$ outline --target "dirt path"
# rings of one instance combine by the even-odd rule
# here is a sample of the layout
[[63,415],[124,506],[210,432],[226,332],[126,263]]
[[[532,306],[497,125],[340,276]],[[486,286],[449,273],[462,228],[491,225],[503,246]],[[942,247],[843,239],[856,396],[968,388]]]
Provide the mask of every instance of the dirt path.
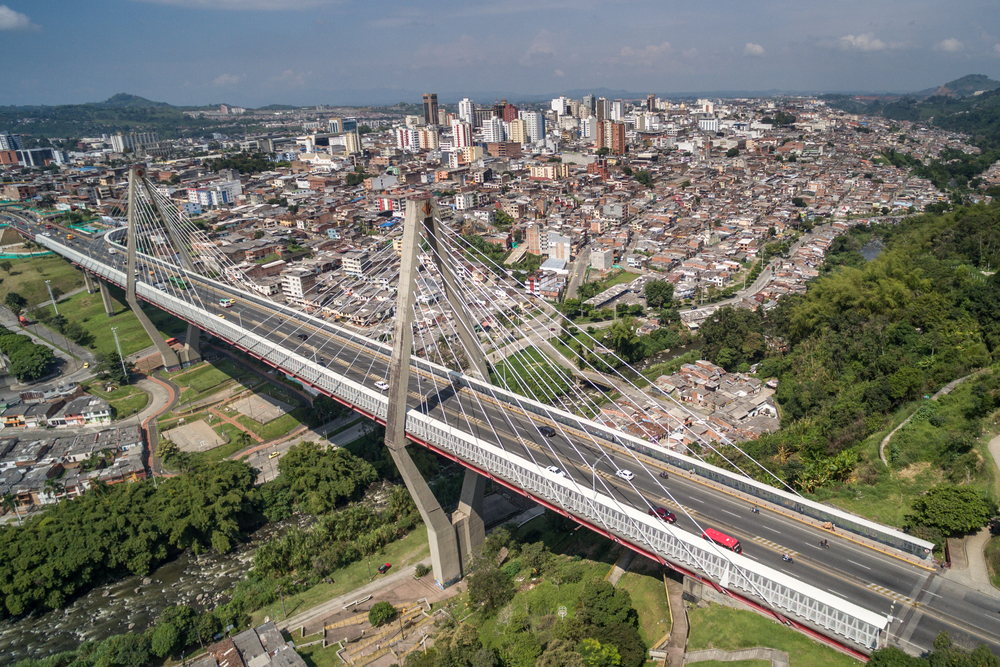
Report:
[[236,427],[240,430],[248,434],[255,440],[260,443],[264,442],[263,438],[259,436],[251,430],[241,424],[237,421],[223,414],[214,408],[209,408],[209,412],[217,416],[224,421]]
[[[885,466],[889,465],[884,450],[894,434],[907,424],[913,417],[918,410],[914,410],[908,417],[887,435],[882,440],[879,447],[879,456]],[[936,401],[942,396],[949,394],[959,385],[980,371],[976,372],[949,382],[931,397],[930,400]],[[997,460],[995,456],[993,460]]]

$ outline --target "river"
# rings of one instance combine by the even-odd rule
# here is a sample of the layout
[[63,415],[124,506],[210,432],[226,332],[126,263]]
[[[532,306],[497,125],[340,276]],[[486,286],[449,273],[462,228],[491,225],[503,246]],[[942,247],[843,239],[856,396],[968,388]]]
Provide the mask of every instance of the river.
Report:
[[254,550],[260,543],[297,521],[293,520],[264,527],[227,555],[205,554],[198,556],[188,551],[160,567],[146,577],[133,576],[96,588],[77,599],[65,609],[0,622],[0,662],[10,665],[24,658],[38,658],[73,649],[84,640],[99,640],[131,630],[141,632],[154,623],[160,612],[170,605],[186,604],[200,610],[211,609],[229,599],[223,592],[245,577],[251,568]]

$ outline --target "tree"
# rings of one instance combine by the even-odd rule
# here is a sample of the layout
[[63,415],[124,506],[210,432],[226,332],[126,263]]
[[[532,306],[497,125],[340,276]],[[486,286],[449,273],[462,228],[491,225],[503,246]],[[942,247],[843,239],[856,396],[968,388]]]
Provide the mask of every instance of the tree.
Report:
[[632,176],[633,172],[632,168],[627,165],[623,165],[621,169],[623,174],[627,176]]
[[596,151],[596,155],[601,156],[605,156],[609,154],[610,152],[610,148],[606,147],[602,147]]
[[702,351],[704,357],[725,368],[730,371],[735,371],[742,362],[752,364],[762,359],[767,350],[762,318],[759,312],[746,309],[735,309],[728,306],[717,311],[701,325],[700,330],[705,344]]
[[27,300],[18,293],[12,291],[7,294],[4,300],[5,305],[18,316],[27,305]]
[[467,578],[467,589],[469,596],[469,601],[472,606],[481,608],[484,612],[489,613],[499,608],[508,602],[513,596],[515,591],[513,583],[495,563],[495,561],[484,554],[474,561],[471,574]]
[[261,230],[255,230],[253,236],[253,240],[258,240],[264,237],[265,236],[265,232]]
[[729,158],[733,158],[739,155],[739,149],[735,147],[729,149],[726,153],[726,157]]
[[112,351],[107,353],[97,355],[98,362],[95,370],[101,379],[108,379],[121,385],[125,385],[129,384],[131,375],[134,370],[134,364],[126,359],[123,363],[117,351]]
[[390,603],[386,601],[381,601],[374,604],[369,611],[369,621],[372,626],[380,626],[395,619],[398,613],[395,607]]
[[804,199],[800,197],[794,197],[792,200],[793,205],[800,208],[805,208],[808,204]]
[[0,269],[9,274],[13,266],[9,260],[0,261]]
[[673,299],[674,291],[674,285],[668,281],[662,280],[651,280],[646,282],[644,289],[644,295],[646,299],[648,307],[652,309],[658,309],[670,304]]
[[909,526],[926,526],[940,530],[946,536],[963,535],[974,531],[985,525],[997,512],[997,504],[977,489],[965,486],[940,485],[931,488],[926,494],[913,501],[910,514],[905,517]]
[[16,497],[9,493],[5,493],[0,499],[0,503],[7,511],[14,511],[19,525],[20,527],[22,524],[20,514],[18,508],[18,503]]
[[621,658],[617,649],[614,645],[609,645],[603,646],[597,639],[585,638],[580,643],[578,650],[586,667],[618,667],[621,662]]
[[570,642],[558,639],[550,641],[539,658],[537,663],[537,667],[586,667],[582,656],[574,648]]
[[605,579],[587,581],[578,603],[577,617],[585,624],[600,626],[606,626],[616,624],[627,624],[636,625],[638,621],[637,612],[632,608],[630,594],[622,589],[617,589]]
[[50,349],[41,345],[31,344],[20,347],[9,356],[11,364],[10,373],[23,382],[36,380],[46,375],[56,358]]
[[627,316],[618,320],[611,326],[605,339],[615,351],[618,357],[627,362],[636,361],[641,348],[641,342],[635,331],[635,323],[632,318]]
[[640,170],[636,172],[635,177],[638,182],[647,187],[652,187],[652,177],[650,173],[646,170]]

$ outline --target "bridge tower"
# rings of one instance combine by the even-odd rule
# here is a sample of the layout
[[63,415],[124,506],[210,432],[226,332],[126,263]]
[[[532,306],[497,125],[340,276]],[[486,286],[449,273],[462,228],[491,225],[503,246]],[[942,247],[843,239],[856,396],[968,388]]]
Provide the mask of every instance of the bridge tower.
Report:
[[[181,367],[181,361],[175,351],[166,344],[162,336],[141,308],[136,296],[136,279],[135,281],[137,244],[136,235],[136,190],[143,177],[145,170],[142,166],[131,166],[129,173],[127,217],[127,237],[126,300],[129,306],[160,353],[164,367],[168,370],[174,370]],[[106,291],[105,285],[102,280],[101,285],[102,297]]]
[[[449,517],[443,510],[406,450],[405,422],[407,410],[407,394],[412,344],[411,318],[406,315],[413,309],[417,259],[422,227],[427,233],[428,243],[435,251],[439,249],[433,199],[428,196],[408,200],[405,215],[393,342],[389,376],[389,407],[386,420],[386,444],[427,527],[434,575],[437,584],[443,588],[457,582],[468,568],[470,556],[482,545],[485,535],[482,513],[482,501],[486,479],[471,470],[466,471],[458,510]],[[485,359],[476,353],[474,333],[445,262],[449,261],[443,252],[434,252],[446,290],[446,295],[458,321],[459,334],[469,353],[474,368],[468,372],[488,380],[488,369]]]

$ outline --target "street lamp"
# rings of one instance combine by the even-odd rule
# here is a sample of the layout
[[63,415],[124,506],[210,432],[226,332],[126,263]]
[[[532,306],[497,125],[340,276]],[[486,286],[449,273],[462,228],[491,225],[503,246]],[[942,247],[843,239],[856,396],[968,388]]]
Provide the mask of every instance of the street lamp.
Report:
[[50,284],[50,280],[44,280],[45,283],[56,315],[59,315],[58,309],[57,309],[55,297],[53,295]]
[[122,367],[123,373],[124,378],[126,383],[128,382],[128,373],[126,369],[118,335],[117,334],[117,327],[111,327],[116,344],[117,349]]

